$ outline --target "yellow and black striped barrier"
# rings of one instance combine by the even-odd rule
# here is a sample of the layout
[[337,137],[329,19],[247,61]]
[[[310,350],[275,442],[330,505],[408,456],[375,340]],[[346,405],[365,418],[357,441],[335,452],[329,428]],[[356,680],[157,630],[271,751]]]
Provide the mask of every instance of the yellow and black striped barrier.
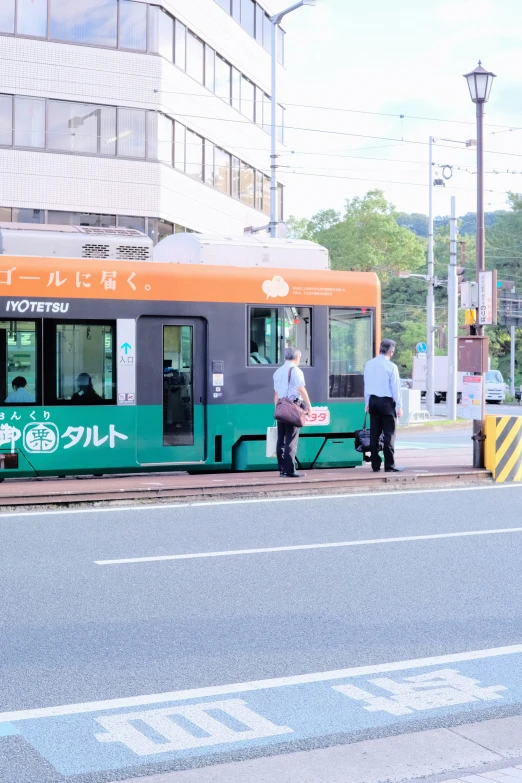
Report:
[[485,463],[487,469],[491,471],[496,482],[502,483],[507,482],[520,482],[522,478],[522,416],[499,416],[487,415],[486,421]]

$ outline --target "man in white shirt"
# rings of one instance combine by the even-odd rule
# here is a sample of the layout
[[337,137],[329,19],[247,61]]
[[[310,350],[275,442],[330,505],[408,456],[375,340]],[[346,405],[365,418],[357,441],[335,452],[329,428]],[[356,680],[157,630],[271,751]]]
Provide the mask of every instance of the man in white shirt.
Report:
[[370,441],[372,470],[377,473],[380,469],[382,461],[379,452],[379,440],[382,433],[384,437],[384,466],[385,472],[399,472],[403,470],[395,465],[394,448],[397,417],[402,418],[402,397],[399,374],[396,365],[391,362],[395,349],[396,344],[393,340],[385,339],[381,343],[379,355],[366,363],[364,373],[364,379],[366,411],[370,413]]
[[[276,405],[279,399],[285,397],[292,399],[304,400],[310,412],[311,404],[305,385],[304,375],[298,366],[301,358],[301,353],[296,347],[286,347],[285,352],[285,364],[274,373],[274,405]],[[298,473],[295,468],[295,457],[297,449],[299,433],[299,428],[282,422],[277,422],[278,431],[277,450],[278,463],[281,477],[294,478],[301,477],[305,474]]]
[[27,390],[27,382],[25,378],[21,376],[17,376],[12,383],[12,391],[5,400],[5,403],[11,403],[26,404],[35,402],[35,395]]

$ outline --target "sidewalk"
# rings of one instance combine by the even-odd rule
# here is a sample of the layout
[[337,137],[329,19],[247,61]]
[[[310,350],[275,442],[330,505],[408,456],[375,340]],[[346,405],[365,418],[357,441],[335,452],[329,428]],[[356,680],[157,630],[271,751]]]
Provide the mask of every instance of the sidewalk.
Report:
[[508,783],[522,780],[522,715],[441,729],[435,729],[356,743],[253,759],[170,773],[130,779],[122,783],[387,783],[487,783],[493,781]]
[[373,473],[368,463],[354,469],[326,469],[305,471],[304,478],[293,480],[280,478],[277,470],[256,472],[189,475],[185,473],[143,473],[128,475],[111,475],[95,478],[91,476],[78,477],[7,480],[0,485],[0,507],[20,506],[69,505],[88,502],[171,499],[185,502],[206,499],[265,497],[269,495],[311,494],[321,492],[377,491],[463,483],[486,482],[492,481],[489,471],[473,469],[472,464],[471,447],[420,451],[416,449],[401,448],[397,453],[398,463],[406,469],[401,473]]

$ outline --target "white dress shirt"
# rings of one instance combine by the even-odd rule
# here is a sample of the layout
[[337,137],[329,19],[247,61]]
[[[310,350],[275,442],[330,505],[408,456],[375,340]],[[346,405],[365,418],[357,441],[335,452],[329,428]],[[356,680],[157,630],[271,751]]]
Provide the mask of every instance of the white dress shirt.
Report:
[[378,356],[368,361],[365,366],[364,375],[365,403],[368,404],[370,396],[384,397],[393,398],[398,409],[402,407],[402,397],[399,374],[397,366],[393,363],[383,354],[379,354]]
[[[305,386],[305,379],[302,370],[291,361],[287,361],[284,365],[278,368],[274,374],[274,391],[278,393],[278,398],[288,397],[291,399],[302,399],[299,388]],[[288,380],[288,374],[290,369],[292,370],[289,384]]]

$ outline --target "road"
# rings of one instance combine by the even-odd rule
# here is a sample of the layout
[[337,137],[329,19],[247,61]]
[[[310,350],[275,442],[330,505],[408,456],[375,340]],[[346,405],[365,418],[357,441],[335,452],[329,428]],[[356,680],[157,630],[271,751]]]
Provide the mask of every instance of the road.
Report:
[[522,702],[521,559],[522,553],[522,491],[520,486],[482,488],[255,501],[11,514],[0,515],[1,651],[0,780],[12,783],[96,783],[237,758],[353,741],[421,727],[450,725],[465,713],[473,720],[520,711]]

